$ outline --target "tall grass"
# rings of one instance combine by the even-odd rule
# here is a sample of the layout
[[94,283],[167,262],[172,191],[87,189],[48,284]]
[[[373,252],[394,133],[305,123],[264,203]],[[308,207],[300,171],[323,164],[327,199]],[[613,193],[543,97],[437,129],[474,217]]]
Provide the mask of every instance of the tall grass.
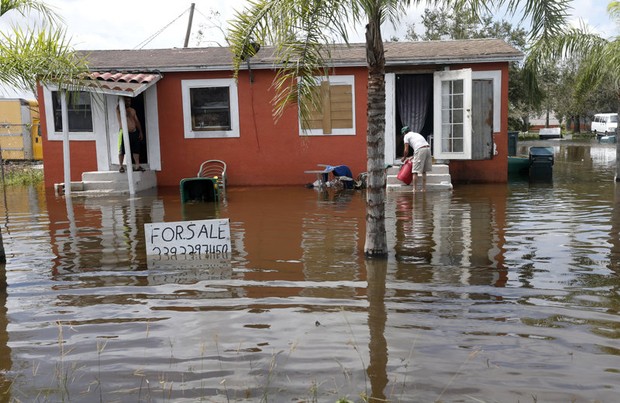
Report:
[[34,185],[43,182],[43,170],[40,166],[24,163],[12,163],[10,164],[5,164],[0,166],[0,187],[5,186],[7,187],[21,185]]

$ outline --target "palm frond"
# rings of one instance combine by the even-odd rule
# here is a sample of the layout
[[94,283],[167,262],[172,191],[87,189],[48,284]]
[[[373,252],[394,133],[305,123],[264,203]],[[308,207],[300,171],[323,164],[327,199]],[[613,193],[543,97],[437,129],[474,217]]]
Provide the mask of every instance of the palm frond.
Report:
[[36,0],[0,0],[0,17],[11,11],[15,11],[23,16],[27,16],[31,12],[37,12],[48,22],[54,25],[63,21],[61,18],[52,8],[42,1]]
[[86,61],[78,56],[73,50],[66,35],[65,31],[50,28],[39,31],[32,28],[23,29],[18,27],[13,27],[12,31],[0,33],[1,44],[0,49],[0,82],[21,89],[35,90],[37,81],[66,83],[70,81],[81,74],[87,71]]
[[300,109],[302,119],[308,116],[307,108],[315,108],[320,105],[319,97],[314,76],[325,75],[331,58],[330,44],[334,43],[336,38],[348,42],[349,23],[359,18],[360,5],[356,1],[344,0],[250,0],[248,8],[237,14],[229,32],[229,39],[234,60],[234,67],[237,75],[242,63],[248,58],[247,50],[254,40],[263,45],[275,44],[264,51],[270,51],[278,70],[273,85],[276,94],[273,100],[275,117],[280,117],[286,108],[304,99]]
[[562,34],[567,25],[568,12],[571,8],[570,4],[571,0],[526,0],[525,2],[522,0],[499,0],[498,4],[502,4],[507,3],[508,9],[510,13],[514,14],[522,7],[522,23],[528,19],[531,21],[530,37],[535,40],[544,40]]

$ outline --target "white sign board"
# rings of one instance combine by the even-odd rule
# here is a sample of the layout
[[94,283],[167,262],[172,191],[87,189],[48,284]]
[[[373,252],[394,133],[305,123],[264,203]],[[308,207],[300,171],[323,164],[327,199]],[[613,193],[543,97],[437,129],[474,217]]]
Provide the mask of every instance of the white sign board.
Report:
[[231,252],[231,241],[229,219],[215,219],[213,220],[187,221],[145,224],[146,255],[151,256],[202,255],[210,255],[227,254]]

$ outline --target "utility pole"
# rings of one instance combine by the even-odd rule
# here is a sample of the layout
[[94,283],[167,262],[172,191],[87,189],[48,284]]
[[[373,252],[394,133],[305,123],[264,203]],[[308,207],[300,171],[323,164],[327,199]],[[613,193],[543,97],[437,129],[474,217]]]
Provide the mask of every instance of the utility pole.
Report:
[[192,23],[195,5],[195,3],[191,3],[190,10],[189,18],[185,39],[184,44],[184,48],[187,48],[188,46],[190,34],[191,33]]

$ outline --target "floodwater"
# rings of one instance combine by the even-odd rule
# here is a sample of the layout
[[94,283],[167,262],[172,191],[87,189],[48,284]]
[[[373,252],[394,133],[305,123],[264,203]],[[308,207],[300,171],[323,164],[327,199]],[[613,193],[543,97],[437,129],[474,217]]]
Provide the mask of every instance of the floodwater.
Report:
[[[499,185],[457,185],[452,192],[417,194],[389,192],[386,207],[389,259],[367,261],[363,256],[365,225],[364,192],[322,193],[306,188],[229,188],[226,203],[181,203],[178,188],[132,198],[122,197],[73,198],[71,203],[37,188],[11,188],[4,195],[0,216],[6,253],[6,290],[0,293],[0,401],[141,402],[335,401],[339,399],[414,402],[616,402],[620,391],[620,187],[614,183],[615,146],[589,142],[549,141],[555,156],[552,182],[531,183],[526,179]],[[228,258],[203,260],[146,259],[144,223],[229,218],[232,252]]]

